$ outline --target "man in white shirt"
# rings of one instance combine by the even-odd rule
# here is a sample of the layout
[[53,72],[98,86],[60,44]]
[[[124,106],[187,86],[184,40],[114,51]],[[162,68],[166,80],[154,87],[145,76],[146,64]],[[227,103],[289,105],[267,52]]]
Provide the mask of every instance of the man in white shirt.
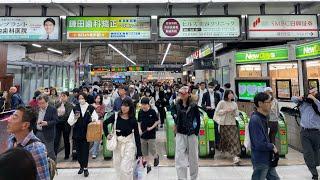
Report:
[[200,84],[200,88],[197,94],[198,98],[198,104],[197,102],[198,106],[202,106],[202,102],[203,94],[207,92],[206,85],[206,83],[205,82],[201,82]]

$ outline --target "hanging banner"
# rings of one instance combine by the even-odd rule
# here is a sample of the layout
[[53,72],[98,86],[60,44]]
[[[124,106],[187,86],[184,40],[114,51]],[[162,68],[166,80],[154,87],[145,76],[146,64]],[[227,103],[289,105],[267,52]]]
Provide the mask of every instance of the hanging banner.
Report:
[[278,38],[314,38],[318,37],[318,28],[317,15],[248,15],[248,30],[247,34],[249,39],[257,39]]
[[297,45],[295,49],[296,57],[296,59],[302,59],[315,58],[320,57],[320,41],[312,41],[314,42],[304,43],[306,44]]
[[76,17],[72,16],[66,18],[67,24],[67,39],[72,40],[147,40],[151,38],[151,17]]
[[174,39],[185,38],[183,39],[194,38],[236,38],[240,37],[240,17],[238,16],[230,17],[232,16],[226,17],[215,17],[203,16],[201,17],[161,17],[158,19],[159,35],[160,38]]
[[272,48],[268,49],[265,49],[253,50],[236,52],[235,56],[235,60],[237,64],[246,63],[251,63],[270,62],[274,62],[279,61],[288,60],[288,48]]
[[60,41],[60,17],[0,17],[0,41]]

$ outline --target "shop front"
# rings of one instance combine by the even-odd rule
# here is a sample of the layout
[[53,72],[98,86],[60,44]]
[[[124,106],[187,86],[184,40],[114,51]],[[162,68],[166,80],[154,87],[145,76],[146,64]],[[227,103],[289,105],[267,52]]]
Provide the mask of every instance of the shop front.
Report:
[[275,93],[277,99],[284,100],[289,100],[293,96],[299,96],[299,78],[298,65],[297,61],[289,61],[289,48],[285,46],[279,47],[274,47],[259,49],[244,51],[236,52],[235,56],[235,60],[237,68],[237,79],[269,79],[271,87]]
[[306,67],[307,72],[305,78],[304,76],[304,80],[308,81],[308,88],[313,87],[317,88],[319,91],[320,71],[320,40],[316,41],[314,41],[302,44],[297,45],[295,48],[295,55],[297,60],[302,60],[302,64]]

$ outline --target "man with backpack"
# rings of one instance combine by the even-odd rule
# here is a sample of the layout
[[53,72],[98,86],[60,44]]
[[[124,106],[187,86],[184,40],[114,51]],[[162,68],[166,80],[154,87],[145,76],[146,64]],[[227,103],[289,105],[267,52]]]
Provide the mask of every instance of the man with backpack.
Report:
[[303,150],[304,159],[307,166],[312,175],[312,180],[318,180],[318,172],[316,167],[319,166],[319,162],[320,136],[320,95],[316,88],[311,88],[309,91],[307,96],[303,97],[292,97],[292,101],[298,105],[301,117],[300,125],[301,127],[300,137]]
[[17,148],[23,148],[31,153],[36,163],[37,173],[37,180],[48,180],[54,177],[50,175],[50,170],[47,155],[47,151],[45,146],[34,134],[32,130],[36,125],[37,120],[36,115],[31,108],[27,108],[20,106],[9,119],[8,122],[7,131],[12,134],[9,138],[8,143],[8,149]]
[[16,87],[12,87],[9,89],[9,93],[11,97],[11,109],[15,109],[19,106],[24,106],[24,103],[21,97],[17,92],[17,88]]

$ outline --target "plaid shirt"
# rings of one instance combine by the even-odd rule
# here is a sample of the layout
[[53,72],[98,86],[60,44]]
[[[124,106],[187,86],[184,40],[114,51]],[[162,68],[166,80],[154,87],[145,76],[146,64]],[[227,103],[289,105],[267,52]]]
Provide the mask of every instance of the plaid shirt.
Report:
[[[31,131],[27,136],[21,143],[21,145],[23,148],[31,153],[36,163],[37,171],[38,172],[37,176],[37,180],[50,180],[49,166],[47,157],[47,153],[45,145],[34,135],[33,131]],[[8,149],[11,149],[15,147],[16,140],[14,136],[15,135],[11,135],[8,140]],[[31,139],[35,139],[39,142],[30,143],[32,144],[27,145],[28,143]]]

